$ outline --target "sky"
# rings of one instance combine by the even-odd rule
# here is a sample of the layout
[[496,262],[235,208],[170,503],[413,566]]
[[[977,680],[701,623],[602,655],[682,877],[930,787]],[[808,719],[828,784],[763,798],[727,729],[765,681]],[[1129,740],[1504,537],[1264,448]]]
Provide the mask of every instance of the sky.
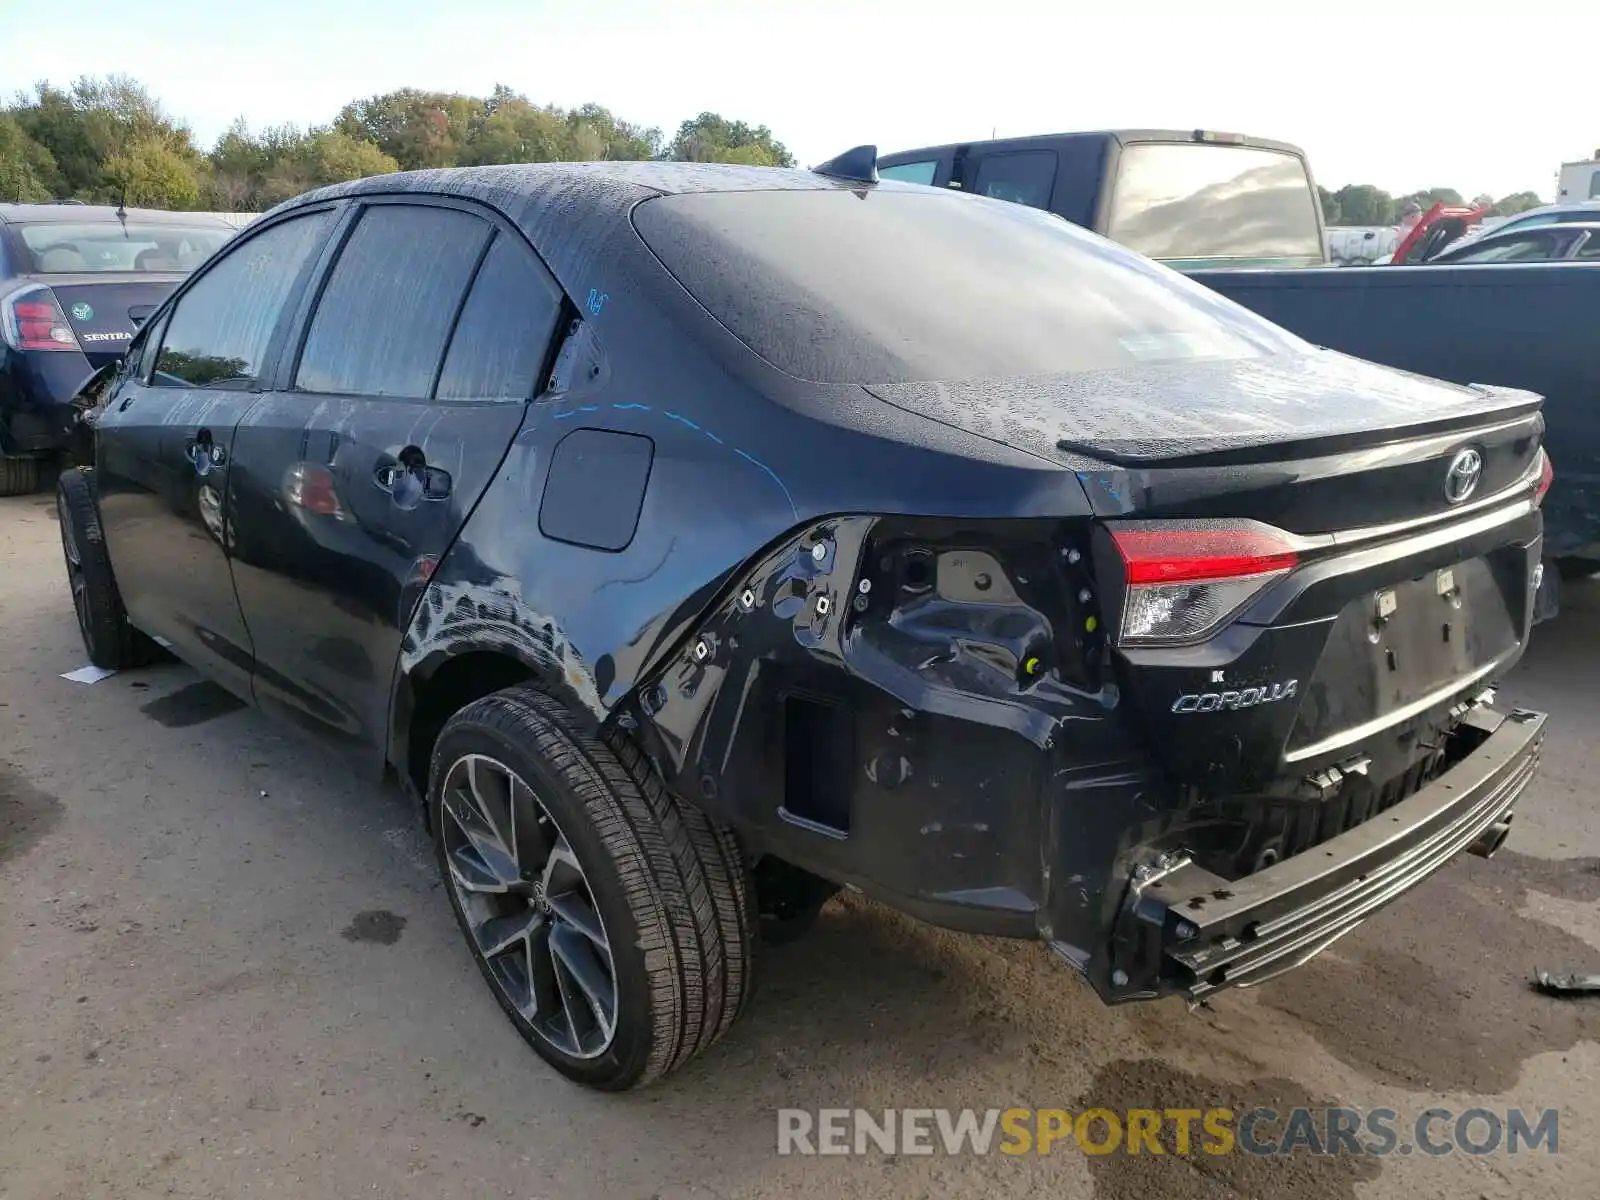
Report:
[[1078,0],[806,0],[779,4],[766,0],[521,0],[278,0],[266,6],[192,0],[85,0],[52,9],[46,37],[25,32],[39,7],[30,0],[0,0],[0,95],[45,79],[62,85],[83,74],[127,73],[142,81],[206,148],[238,116],[253,125],[327,123],[348,100],[407,86],[482,95],[501,82],[541,103],[600,103],[627,119],[666,130],[704,110],[768,127],[807,165],[866,141],[885,152],[959,140],[1114,127],[1209,128],[1273,138],[1301,145],[1324,187],[1364,181],[1398,194],[1437,185],[1498,196],[1528,189],[1550,199],[1559,163],[1587,158],[1600,146],[1593,39],[1583,35],[1583,0],[1385,4],[1241,0],[1082,2]]

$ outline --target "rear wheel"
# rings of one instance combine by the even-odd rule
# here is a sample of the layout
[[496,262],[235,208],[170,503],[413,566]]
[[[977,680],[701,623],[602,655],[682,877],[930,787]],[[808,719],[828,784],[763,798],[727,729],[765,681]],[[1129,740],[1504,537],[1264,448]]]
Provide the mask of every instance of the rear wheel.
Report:
[[30,457],[0,456],[0,496],[20,495],[32,492],[38,488],[41,474],[39,459]]
[[599,1089],[620,1090],[652,1082],[708,1047],[733,1024],[751,989],[755,914],[748,870],[733,836],[666,792],[635,748],[583,734],[558,702],[532,688],[518,686],[478,700],[453,716],[439,736],[431,761],[429,803],[440,867],[453,908],[484,976],[516,1028],[542,1057],[568,1078]]
[[68,581],[80,633],[91,663],[106,669],[129,669],[164,660],[167,656],[158,644],[128,623],[105,546],[95,497],[86,473],[78,467],[63,471],[57,483],[58,520]]

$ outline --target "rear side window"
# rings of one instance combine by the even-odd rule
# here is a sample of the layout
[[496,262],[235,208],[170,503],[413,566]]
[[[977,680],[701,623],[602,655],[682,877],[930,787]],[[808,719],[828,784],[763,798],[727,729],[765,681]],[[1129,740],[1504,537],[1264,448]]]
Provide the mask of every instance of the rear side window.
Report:
[[1057,167],[1057,156],[1053,151],[1043,150],[986,155],[979,162],[972,190],[984,196],[1048,210]]
[[1485,245],[1470,247],[1450,260],[1459,263],[1497,263],[1543,261],[1556,256],[1558,248],[1558,234],[1553,231],[1532,231],[1497,240]]
[[938,159],[878,167],[879,178],[896,180],[923,185],[932,185],[938,168]]
[[319,246],[330,216],[325,211],[285,220],[228,248],[177,302],[165,329],[151,382],[158,386],[179,386],[249,388],[257,382],[263,358],[285,302],[307,261]]
[[1201,358],[1244,358],[1304,348],[1298,339],[1215,292],[1056,217],[1031,208],[940,190],[884,184],[859,194],[850,190],[699,193],[656,197],[634,208],[635,226],[653,251],[705,308],[754,352],[790,375],[821,382],[862,384],[1014,377],[1077,372]]
[[1318,222],[1318,210],[1304,163],[1294,155],[1264,148],[1203,143],[1135,143],[1125,147],[1120,158],[1107,229],[1108,237],[1157,259],[1240,258],[1322,260],[1324,249]]
[[477,274],[453,335],[435,393],[441,399],[531,399],[560,313],[562,293],[546,272],[507,235],[498,234]]
[[491,229],[485,221],[458,210],[424,205],[375,205],[364,211],[332,271],[311,322],[294,384],[301,391],[355,395],[429,397],[455,317]]

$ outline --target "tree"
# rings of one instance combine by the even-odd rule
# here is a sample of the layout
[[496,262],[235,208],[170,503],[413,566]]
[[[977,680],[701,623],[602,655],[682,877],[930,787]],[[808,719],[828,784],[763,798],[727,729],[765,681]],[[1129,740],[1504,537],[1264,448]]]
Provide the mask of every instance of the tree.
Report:
[[667,150],[667,156],[675,160],[699,162],[739,162],[750,165],[793,167],[794,157],[766,126],[751,127],[742,121],[729,121],[717,113],[703,112],[699,116],[683,122]]
[[455,165],[477,126],[488,116],[486,101],[454,93],[426,92],[410,87],[346,104],[335,120],[334,128],[356,140],[373,142],[405,170]]
[[102,177],[116,192],[119,200],[134,206],[180,210],[194,208],[200,196],[199,176],[194,163],[160,137],[150,136],[133,142],[121,153],[115,154],[105,161]]
[[54,161],[48,150],[27,135],[13,117],[0,111],[0,201],[33,202],[47,201],[53,198],[53,185],[58,172]]
[[1385,191],[1369,184],[1351,184],[1339,189],[1333,194],[1340,208],[1342,223],[1351,226],[1381,226],[1395,224],[1397,213],[1395,200]]
[[[113,75],[103,78],[84,76],[66,90],[43,81],[29,94],[22,95],[9,112],[24,132],[49,152],[57,167],[57,186],[66,196],[109,203],[120,198],[121,178],[131,171],[148,184],[150,170],[167,177],[170,185],[183,173],[174,170],[173,160],[181,160],[197,180],[202,160],[188,129],[175,122],[143,86],[127,76]],[[105,169],[112,160],[119,160],[119,178],[108,177]],[[154,167],[157,146],[165,166]],[[135,168],[129,165],[137,160],[145,165]],[[187,194],[188,190],[180,186],[177,194]]]
[[1506,196],[1495,202],[1492,211],[1493,216],[1512,216],[1530,209],[1541,206],[1544,202],[1535,192],[1523,191]]
[[1317,190],[1325,224],[1330,226],[1342,224],[1342,210],[1336,195],[1318,184]]
[[1415,204],[1419,212],[1426,212],[1436,204],[1442,203],[1448,206],[1460,206],[1465,203],[1460,192],[1449,188],[1430,188],[1398,197],[1395,202],[1397,211],[1403,213],[1409,205]]

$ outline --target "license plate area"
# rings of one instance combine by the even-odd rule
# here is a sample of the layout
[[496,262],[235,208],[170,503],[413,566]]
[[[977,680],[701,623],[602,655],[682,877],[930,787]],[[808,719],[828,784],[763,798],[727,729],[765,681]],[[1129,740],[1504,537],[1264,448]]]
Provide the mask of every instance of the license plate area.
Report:
[[1515,647],[1519,630],[1507,599],[1507,585],[1514,586],[1515,564],[1493,555],[1466,560],[1379,588],[1349,602],[1336,619],[1302,703],[1289,745],[1291,750],[1317,743],[1344,731],[1381,718],[1471,677]]

